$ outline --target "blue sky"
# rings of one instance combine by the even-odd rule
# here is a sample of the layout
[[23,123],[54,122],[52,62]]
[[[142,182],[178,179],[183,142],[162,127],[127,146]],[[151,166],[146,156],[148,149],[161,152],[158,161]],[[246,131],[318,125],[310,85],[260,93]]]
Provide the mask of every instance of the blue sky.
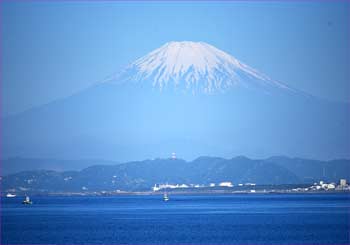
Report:
[[44,2],[2,2],[1,9],[1,46],[2,69],[1,85],[2,111],[3,115],[14,113],[64,97],[88,87],[140,57],[169,41],[204,41],[231,54],[240,60],[275,79],[320,97],[343,101],[350,101],[350,73],[349,69],[350,59],[350,2],[344,2],[230,2],[215,3],[211,2],[189,3],[180,2],[166,3],[156,2],[150,3],[130,2]]

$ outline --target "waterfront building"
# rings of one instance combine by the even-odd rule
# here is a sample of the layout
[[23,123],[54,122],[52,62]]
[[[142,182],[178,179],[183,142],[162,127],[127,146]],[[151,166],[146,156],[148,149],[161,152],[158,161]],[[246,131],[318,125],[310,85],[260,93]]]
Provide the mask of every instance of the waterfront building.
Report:
[[347,184],[347,183],[346,179],[340,179],[340,185],[341,187],[345,187]]
[[222,182],[218,185],[221,187],[233,187],[233,184],[230,182]]
[[153,191],[159,191],[160,189],[160,187],[159,187],[155,184],[153,188],[152,187]]

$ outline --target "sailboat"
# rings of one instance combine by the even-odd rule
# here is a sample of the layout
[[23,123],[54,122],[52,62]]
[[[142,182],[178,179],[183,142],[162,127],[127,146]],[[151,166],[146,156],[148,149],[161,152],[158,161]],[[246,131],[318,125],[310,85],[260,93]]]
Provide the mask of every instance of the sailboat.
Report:
[[26,196],[24,201],[21,203],[27,205],[32,204],[32,202],[29,197],[30,196]]
[[164,192],[163,197],[164,202],[165,201],[169,201],[169,198],[166,192]]

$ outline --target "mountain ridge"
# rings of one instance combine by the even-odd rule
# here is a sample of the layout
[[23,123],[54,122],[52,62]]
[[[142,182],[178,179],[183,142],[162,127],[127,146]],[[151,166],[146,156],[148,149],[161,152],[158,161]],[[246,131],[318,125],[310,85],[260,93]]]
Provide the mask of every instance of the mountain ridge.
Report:
[[[2,192],[29,193],[96,191],[106,191],[121,190],[130,191],[149,190],[156,184],[193,184],[208,185],[212,183],[231,182],[236,185],[243,183],[253,183],[261,185],[302,184],[311,184],[321,180],[325,181],[338,182],[340,178],[350,179],[350,160],[342,160],[322,161],[303,159],[296,160],[292,158],[284,158],[288,161],[273,161],[266,159],[252,159],[245,157],[236,157],[229,159],[217,157],[206,157],[202,156],[191,161],[169,158],[127,162],[113,165],[93,165],[78,171],[66,171],[40,170],[24,171],[1,177]],[[304,166],[303,169],[297,166]]]

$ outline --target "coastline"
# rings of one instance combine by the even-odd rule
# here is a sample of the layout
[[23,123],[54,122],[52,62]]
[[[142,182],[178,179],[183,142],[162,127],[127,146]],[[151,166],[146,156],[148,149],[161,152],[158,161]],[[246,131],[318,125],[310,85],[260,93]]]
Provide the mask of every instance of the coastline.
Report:
[[[292,191],[288,190],[264,191],[254,191],[256,192],[240,191],[224,190],[222,191],[167,191],[168,194],[172,196],[175,195],[187,195],[191,196],[196,195],[211,195],[215,196],[220,195],[275,195],[281,194],[293,195],[304,194],[302,195],[308,194],[312,195],[323,194],[346,194],[350,195],[350,190],[342,190],[320,191]],[[107,192],[103,193],[97,192],[66,192],[44,193],[34,193],[30,196],[40,196],[55,197],[53,196],[61,197],[84,196],[102,197],[123,196],[162,196],[164,192],[160,191],[155,192],[151,191],[125,191],[121,192]],[[6,196],[2,194],[1,198],[6,198]],[[21,196],[20,194],[16,197]]]

